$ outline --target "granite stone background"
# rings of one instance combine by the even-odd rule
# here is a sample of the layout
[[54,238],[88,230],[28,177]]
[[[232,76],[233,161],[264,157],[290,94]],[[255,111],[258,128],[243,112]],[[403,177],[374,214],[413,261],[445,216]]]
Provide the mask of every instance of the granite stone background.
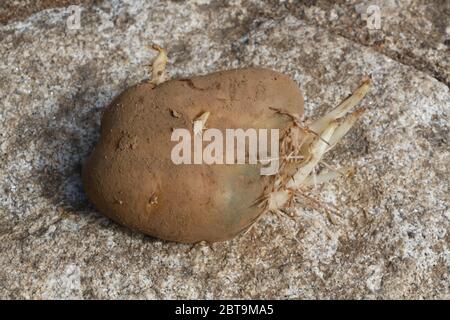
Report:
[[[29,1],[5,0],[0,8],[0,298],[58,299],[63,298],[338,298],[342,299],[419,298],[450,299],[449,119],[450,101],[450,5],[448,1],[401,0],[397,1],[229,1],[207,0],[177,1]],[[80,167],[98,139],[101,110],[122,90],[148,77],[148,66],[156,55],[148,46],[155,42],[168,49],[170,60],[168,70],[171,78],[245,66],[265,66],[290,75],[304,91],[307,117],[318,117],[337,104],[357,87],[364,75],[371,74],[375,84],[363,103],[369,111],[326,160],[336,166],[352,166],[357,169],[353,177],[316,187],[312,194],[340,208],[341,215],[331,220],[322,212],[303,206],[296,207],[297,216],[292,219],[268,215],[250,232],[231,241],[209,245],[184,245],[156,240],[120,226],[103,217],[88,203],[81,186]],[[79,28],[74,28],[74,12],[73,2],[81,10]],[[373,8],[380,11],[379,29],[373,29]]]

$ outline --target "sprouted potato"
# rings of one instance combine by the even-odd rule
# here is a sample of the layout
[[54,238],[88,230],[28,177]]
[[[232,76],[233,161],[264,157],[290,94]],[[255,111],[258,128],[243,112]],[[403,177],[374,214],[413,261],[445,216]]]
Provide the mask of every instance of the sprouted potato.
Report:
[[[337,171],[331,171],[315,174],[315,170],[322,158],[348,131],[362,114],[364,109],[352,110],[368,91],[371,82],[368,78],[354,93],[331,112],[307,125],[303,118],[304,99],[296,83],[287,76],[268,69],[258,68],[247,68],[220,72],[184,79],[168,80],[165,71],[167,56],[164,49],[154,46],[160,53],[153,64],[151,80],[134,86],[121,93],[107,108],[102,118],[100,139],[91,155],[83,167],[83,183],[88,197],[102,213],[119,223],[157,238],[185,243],[212,242],[228,240],[248,229],[266,212],[284,212],[295,202],[310,199],[303,190],[312,184],[323,183],[344,173]],[[200,164],[176,165],[171,158],[171,152],[174,145],[170,138],[174,128],[187,128],[196,135],[207,127],[223,131],[232,128],[280,129],[279,170],[274,176],[261,175],[260,164],[230,164],[216,165]]]

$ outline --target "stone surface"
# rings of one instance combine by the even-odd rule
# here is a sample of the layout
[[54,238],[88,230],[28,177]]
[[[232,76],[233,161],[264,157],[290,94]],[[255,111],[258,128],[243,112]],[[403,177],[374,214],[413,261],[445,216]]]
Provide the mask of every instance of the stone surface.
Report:
[[95,0],[19,0],[21,1],[13,0],[3,0],[0,6],[0,24],[6,24],[11,21],[18,21],[22,20],[31,15],[42,10],[53,8],[64,7],[72,5],[83,5],[85,6],[93,4],[97,1]]
[[[450,109],[448,39],[445,1],[429,4],[419,1],[383,2],[382,30],[368,30],[359,12],[365,12],[357,3],[316,1],[296,6],[290,2],[272,3],[231,1],[227,3],[203,0],[187,2],[150,2],[142,1],[114,1],[83,7],[80,30],[68,30],[66,23],[70,13],[65,7],[39,12],[23,20],[14,19],[0,28],[0,252],[0,298],[442,298],[450,299],[450,242],[448,113]],[[339,207],[342,214],[329,221],[324,213],[299,205],[295,219],[280,219],[268,214],[250,233],[225,243],[191,246],[159,241],[119,226],[98,214],[85,198],[80,181],[80,166],[97,140],[102,109],[117,94],[127,87],[148,77],[147,66],[156,54],[147,48],[152,41],[167,47],[170,53],[169,73],[173,77],[205,73],[216,70],[254,65],[270,67],[293,76],[304,92],[307,115],[313,117],[322,114],[351,92],[367,73],[373,76],[374,86],[364,102],[369,111],[343,141],[326,159],[335,166],[354,166],[357,170],[352,178],[317,187],[312,194]]]

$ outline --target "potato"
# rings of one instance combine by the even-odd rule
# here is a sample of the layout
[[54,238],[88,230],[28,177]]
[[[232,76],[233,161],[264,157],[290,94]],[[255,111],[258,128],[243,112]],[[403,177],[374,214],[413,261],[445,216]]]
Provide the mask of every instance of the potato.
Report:
[[[152,66],[150,81],[131,87],[117,97],[105,111],[102,121],[100,141],[83,167],[82,180],[88,196],[101,212],[119,223],[158,238],[187,243],[224,241],[249,228],[266,212],[287,213],[292,203],[310,202],[315,209],[318,205],[329,213],[327,206],[306,194],[305,188],[346,174],[345,170],[317,171],[322,158],[348,131],[364,112],[364,107],[350,112],[365,96],[371,84],[370,77],[351,95],[335,108],[317,120],[305,122],[303,116],[303,98],[297,86],[289,77],[267,69],[251,68],[219,72],[204,76],[168,81],[165,69],[168,59],[165,50],[157,45],[152,45],[159,53]],[[233,129],[253,131],[254,136],[246,141],[227,137],[227,132]],[[217,141],[226,144],[208,155],[216,157],[217,163],[202,157]],[[262,167],[261,163],[267,155],[270,159],[269,166],[272,176],[266,177],[268,167]],[[213,131],[219,134],[214,139],[206,137]],[[261,135],[270,129],[270,138]],[[206,122],[211,129],[204,131]],[[236,144],[229,148],[229,140]],[[189,164],[183,163],[186,155]],[[177,138],[181,130],[185,134]],[[261,149],[270,151],[261,153]]]
[[117,97],[107,108],[102,119],[100,140],[83,168],[82,176],[84,187],[89,198],[102,213],[119,223],[157,238],[186,243],[223,241],[233,237],[250,226],[264,210],[253,203],[272,185],[274,180],[260,175],[260,165],[250,164],[208,164],[175,165],[171,159],[171,150],[176,143],[171,141],[172,130],[176,128],[186,128],[192,131],[192,122],[206,111],[210,113],[206,126],[224,131],[231,128],[273,128],[284,129],[292,125],[292,117],[283,113],[276,112],[271,108],[281,108],[285,113],[303,115],[303,97],[296,83],[287,76],[270,70],[258,68],[246,68],[213,73],[208,75],[164,82],[155,87],[152,83],[142,83],[128,89]]

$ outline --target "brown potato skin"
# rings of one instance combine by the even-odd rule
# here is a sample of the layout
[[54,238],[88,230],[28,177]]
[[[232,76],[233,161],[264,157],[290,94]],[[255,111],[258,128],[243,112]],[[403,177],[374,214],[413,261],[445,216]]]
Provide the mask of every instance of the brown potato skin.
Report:
[[[148,83],[139,84],[124,91],[107,107],[103,115],[99,142],[83,167],[82,176],[85,191],[98,210],[118,223],[161,239],[186,243],[223,241],[231,238],[249,226],[260,215],[260,209],[251,205],[264,191],[266,178],[260,176],[259,165],[175,165],[171,160],[171,151],[176,142],[170,142],[172,128],[192,128],[192,121],[205,111],[211,112],[206,127],[224,130],[230,128],[283,128],[290,123],[289,117],[274,113],[269,107],[280,108],[293,113],[303,114],[303,97],[296,83],[287,76],[268,69],[256,68],[247,68],[213,73],[208,75],[168,81],[154,88]],[[180,117],[173,116],[173,110],[178,113]]]

